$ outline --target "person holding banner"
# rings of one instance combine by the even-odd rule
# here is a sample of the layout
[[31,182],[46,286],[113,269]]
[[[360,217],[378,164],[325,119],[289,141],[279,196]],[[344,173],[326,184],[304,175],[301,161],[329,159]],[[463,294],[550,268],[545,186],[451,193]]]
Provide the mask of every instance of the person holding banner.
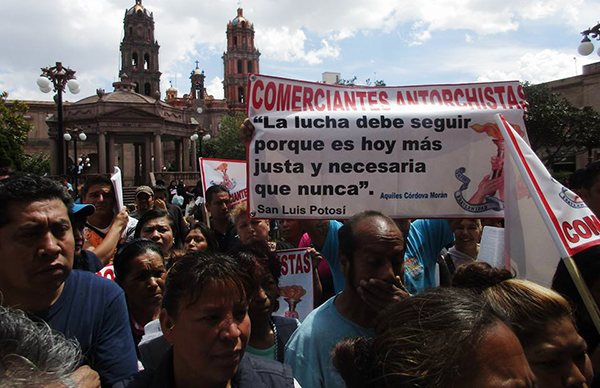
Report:
[[[272,251],[277,251],[294,248],[292,244],[281,240],[269,241],[269,234],[270,228],[268,220],[254,219],[250,219],[248,216],[247,202],[245,201],[235,207],[232,213],[232,217],[235,227],[238,232],[240,244],[244,246],[257,242],[261,242],[267,245]],[[310,252],[312,261],[313,289],[313,304],[318,305],[321,303],[322,289],[318,271],[318,262],[323,258],[318,252],[311,248]]]
[[116,252],[118,246],[132,239],[137,224],[137,220],[129,216],[126,206],[121,209],[116,209],[116,197],[112,182],[108,177],[100,175],[95,175],[88,177],[82,189],[81,198],[83,204],[93,204],[96,210],[93,214],[88,217],[84,233],[85,239],[84,249],[92,251],[99,257],[103,265],[109,264]]
[[330,354],[337,342],[345,338],[358,336],[372,337],[375,320],[379,312],[388,306],[399,301],[408,296],[402,283],[404,252],[404,242],[402,234],[395,222],[380,212],[366,211],[353,216],[339,231],[340,266],[348,283],[341,293],[331,298],[306,317],[299,329],[294,332],[286,347],[284,361],[292,367],[296,379],[305,388],[325,387],[329,388],[344,387],[344,382],[331,363]]
[[514,279],[509,270],[492,268],[488,263],[469,263],[458,267],[452,279],[453,287],[467,288],[476,291],[511,328],[519,339],[540,387],[555,388],[589,387],[594,377],[586,343],[576,331],[572,311],[566,299],[556,292],[527,280]]

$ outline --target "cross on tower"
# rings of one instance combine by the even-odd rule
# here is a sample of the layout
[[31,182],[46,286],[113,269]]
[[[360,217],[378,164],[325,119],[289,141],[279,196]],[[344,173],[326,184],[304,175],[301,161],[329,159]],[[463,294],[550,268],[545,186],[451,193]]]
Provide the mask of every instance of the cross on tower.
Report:
[[199,68],[198,64],[199,66],[199,61],[197,60],[195,61],[196,67],[197,70]]

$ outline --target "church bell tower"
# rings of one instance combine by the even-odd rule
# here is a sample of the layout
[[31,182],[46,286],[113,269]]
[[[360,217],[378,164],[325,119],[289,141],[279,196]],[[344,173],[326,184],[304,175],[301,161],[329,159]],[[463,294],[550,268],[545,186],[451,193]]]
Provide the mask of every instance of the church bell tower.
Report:
[[254,47],[254,28],[243,15],[243,8],[238,8],[236,17],[228,23],[227,30],[227,51],[223,54],[224,68],[224,94],[230,110],[244,112],[246,101],[246,90],[248,82],[248,75],[254,73],[259,74],[259,60],[260,52]]
[[136,0],[136,4],[125,12],[124,23],[124,37],[120,47],[121,53],[121,66],[120,77],[125,73],[130,81],[136,84],[135,91],[141,94],[143,94],[160,100],[160,83],[159,58],[158,53],[160,47],[154,37],[154,24],[153,13],[149,12],[142,4],[142,0]]

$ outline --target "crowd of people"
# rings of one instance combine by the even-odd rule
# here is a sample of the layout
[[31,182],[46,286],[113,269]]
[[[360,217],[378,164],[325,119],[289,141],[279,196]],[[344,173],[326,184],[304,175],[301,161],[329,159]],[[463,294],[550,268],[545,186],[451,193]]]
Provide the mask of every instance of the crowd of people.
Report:
[[[567,270],[558,257],[547,259],[557,267],[552,289],[515,277],[509,269],[495,268],[477,260],[482,229],[490,220],[464,219],[393,219],[377,211],[367,210],[344,220],[282,220],[278,222],[250,218],[245,202],[232,207],[229,189],[216,185],[196,192],[210,216],[190,207],[187,218],[178,198],[188,194],[175,185],[140,186],[136,191],[134,210],[117,209],[115,191],[107,176],[88,177],[76,204],[62,183],[30,174],[10,173],[0,184],[0,387],[60,386],[71,387],[302,387],[306,388],[365,387],[484,387],[591,387],[600,385],[593,372],[600,367],[599,336]],[[312,260],[314,310],[302,320],[274,315],[279,308],[281,265],[275,251],[299,247],[309,249]],[[600,162],[576,174],[573,187],[593,211],[600,209]],[[574,257],[595,300],[600,301],[600,247],[592,247]]]

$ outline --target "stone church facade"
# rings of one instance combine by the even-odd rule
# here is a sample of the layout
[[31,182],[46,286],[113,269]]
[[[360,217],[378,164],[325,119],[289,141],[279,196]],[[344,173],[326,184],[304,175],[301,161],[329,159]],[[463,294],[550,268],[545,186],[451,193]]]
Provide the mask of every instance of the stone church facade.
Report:
[[[27,117],[35,128],[30,132],[26,149],[28,153],[49,152],[52,159],[59,157],[57,142],[61,141],[65,143],[64,151],[68,166],[79,158],[90,159],[89,167],[84,166],[83,173],[111,173],[113,166],[119,166],[122,171],[125,186],[135,186],[150,183],[150,172],[161,172],[172,163],[176,171],[194,172],[198,169],[196,145],[190,138],[194,133],[217,135],[221,116],[237,112],[245,113],[245,101],[244,96],[249,73],[258,73],[260,52],[254,47],[254,27],[243,15],[243,9],[238,9],[237,16],[227,24],[227,51],[223,54],[225,99],[216,99],[208,94],[204,85],[205,75],[198,67],[198,61],[190,76],[190,91],[179,98],[177,89],[169,88],[165,93],[166,97],[164,101],[160,99],[159,45],[154,35],[154,14],[144,7],[141,0],[136,0],[135,5],[125,11],[123,39],[120,46],[121,58],[120,81],[113,83],[114,91],[110,92],[98,89],[96,94],[73,103],[64,103],[64,129],[82,131],[87,135],[87,140],[77,142],[77,156],[73,151],[73,139],[69,142],[58,138],[56,105],[50,102],[24,101],[31,107]],[[51,175],[57,175],[55,166]]]

